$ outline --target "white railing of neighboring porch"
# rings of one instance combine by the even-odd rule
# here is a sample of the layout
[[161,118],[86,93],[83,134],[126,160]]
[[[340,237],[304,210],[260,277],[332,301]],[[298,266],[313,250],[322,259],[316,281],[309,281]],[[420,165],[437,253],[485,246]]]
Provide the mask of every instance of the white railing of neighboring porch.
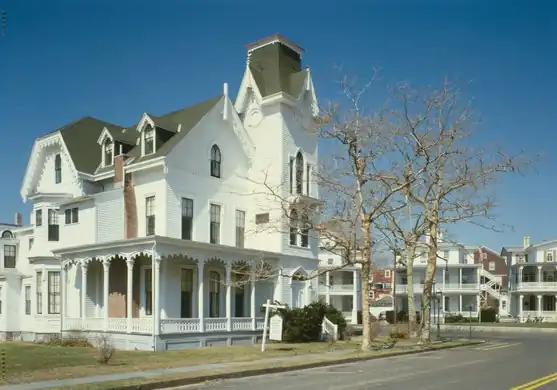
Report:
[[[107,328],[105,329],[104,318],[89,317],[85,319],[79,318],[64,318],[64,328],[68,331],[102,331],[130,333],[142,333],[151,334],[153,330],[153,322],[152,318],[132,318],[131,325],[131,329],[128,329],[128,322],[127,318],[109,318],[107,322]],[[170,318],[170,319],[160,319],[160,334],[195,333],[201,332],[199,318]],[[228,318],[204,318],[204,332],[227,332]],[[242,317],[230,319],[232,331],[249,331],[253,330],[253,319]],[[264,318],[255,318],[255,330],[262,330],[264,325]]]
[[322,332],[329,335],[333,337],[333,341],[338,339],[338,325],[337,325],[332,322],[326,317],[323,318],[322,327]]

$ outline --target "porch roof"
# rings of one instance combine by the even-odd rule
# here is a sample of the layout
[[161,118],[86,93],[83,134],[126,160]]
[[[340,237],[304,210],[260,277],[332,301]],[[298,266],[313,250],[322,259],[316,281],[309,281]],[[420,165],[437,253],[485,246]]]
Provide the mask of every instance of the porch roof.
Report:
[[89,256],[94,256],[95,252],[102,251],[112,250],[118,253],[129,251],[144,251],[149,249],[156,250],[157,245],[176,248],[176,250],[195,250],[203,252],[243,256],[252,258],[258,256],[262,256],[268,259],[273,258],[277,258],[283,254],[273,252],[216,244],[187,240],[155,235],[155,236],[142,237],[110,241],[106,242],[67,247],[51,250],[56,257],[67,257],[76,256],[80,257]]

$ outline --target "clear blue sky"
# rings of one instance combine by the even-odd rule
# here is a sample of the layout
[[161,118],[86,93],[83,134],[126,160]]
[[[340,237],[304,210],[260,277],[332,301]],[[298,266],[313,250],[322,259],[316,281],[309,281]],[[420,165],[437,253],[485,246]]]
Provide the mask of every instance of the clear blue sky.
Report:
[[343,63],[348,72],[364,79],[370,76],[372,67],[381,66],[383,79],[387,84],[403,79],[418,84],[438,82],[446,75],[463,82],[474,80],[470,91],[483,118],[477,141],[496,140],[505,147],[513,149],[523,146],[531,151],[548,153],[535,176],[509,178],[498,190],[500,221],[515,227],[500,235],[465,225],[450,232],[463,243],[487,245],[498,251],[505,244],[521,244],[523,235],[530,235],[533,242],[557,237],[557,184],[553,151],[557,146],[557,76],[557,3],[549,1],[517,2],[482,1],[429,2],[401,1],[342,1],[337,8],[325,2],[296,2],[222,1],[163,1],[157,2],[89,0],[44,1],[0,0],[0,6],[8,11],[8,34],[0,40],[0,130],[5,140],[0,158],[3,169],[0,220],[11,221],[14,211],[25,211],[24,220],[28,221],[28,205],[23,205],[19,194],[20,186],[33,141],[38,136],[86,115],[125,125],[135,123],[145,111],[160,114],[183,107],[222,92],[222,82],[229,82],[232,91],[237,91],[245,65],[245,44],[278,31],[306,48],[305,63],[311,66],[320,102],[337,98],[334,65]]

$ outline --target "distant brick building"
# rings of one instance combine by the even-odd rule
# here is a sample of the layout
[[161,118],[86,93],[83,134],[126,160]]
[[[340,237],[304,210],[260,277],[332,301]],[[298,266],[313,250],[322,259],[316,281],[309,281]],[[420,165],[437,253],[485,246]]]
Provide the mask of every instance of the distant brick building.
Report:
[[[500,256],[500,254],[486,247],[482,246],[474,253],[474,259],[476,264],[482,264],[482,268],[490,274],[501,278],[501,283],[493,285],[493,288],[502,295],[506,297],[508,290],[508,269],[506,261],[504,257]],[[492,307],[499,308],[506,312],[507,307],[499,307],[499,299],[489,294],[485,294],[485,300],[482,304]],[[480,282],[483,284],[489,284],[490,281],[486,278],[482,277]],[[505,302],[502,306],[506,306]]]
[[370,283],[370,290],[368,298],[369,303],[374,302],[386,296],[392,296],[392,288],[394,276],[393,268],[383,268],[385,269],[380,269],[373,272]]

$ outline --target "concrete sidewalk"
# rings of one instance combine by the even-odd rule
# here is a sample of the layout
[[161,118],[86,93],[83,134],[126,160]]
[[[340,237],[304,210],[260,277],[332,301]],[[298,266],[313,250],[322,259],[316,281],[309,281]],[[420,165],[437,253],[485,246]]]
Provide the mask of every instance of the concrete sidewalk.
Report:
[[[524,326],[483,326],[471,325],[472,332],[484,332],[519,333],[557,333],[557,328],[530,327]],[[463,324],[458,325],[441,325],[441,330],[449,331],[464,332],[468,332],[471,326]]]
[[257,364],[309,359],[325,356],[338,356],[340,357],[354,351],[352,350],[336,350],[336,351],[324,353],[289,356],[251,361],[220,363],[193,365],[167,369],[160,369],[120,373],[87,377],[65,379],[61,380],[55,380],[0,386],[0,390],[23,390],[44,389],[58,387],[113,381],[136,379],[140,379],[164,375],[195,372],[196,371],[207,371],[221,369],[231,367],[244,367]]

